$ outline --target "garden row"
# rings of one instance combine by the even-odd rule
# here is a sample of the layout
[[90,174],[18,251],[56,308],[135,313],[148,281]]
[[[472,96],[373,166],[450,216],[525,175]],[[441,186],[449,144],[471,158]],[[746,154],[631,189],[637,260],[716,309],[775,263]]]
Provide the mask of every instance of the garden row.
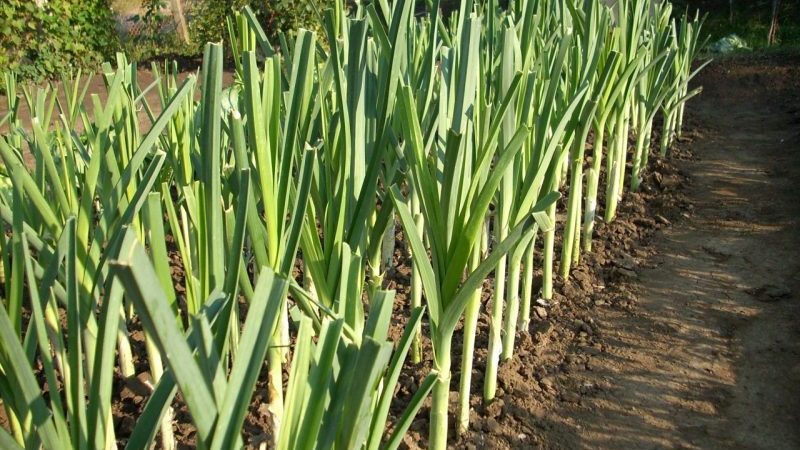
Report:
[[[470,378],[479,310],[485,306],[491,318],[483,399],[495,399],[499,363],[513,356],[517,334],[528,330],[533,302],[552,298],[554,269],[566,278],[582,253],[591,250],[594,223],[612,220],[625,189],[637,190],[647,167],[656,116],[662,120],[660,151],[664,156],[681,128],[685,102],[699,91],[688,90],[702,22],[698,17],[674,17],[669,2],[621,0],[611,9],[599,0],[515,0],[504,10],[494,1],[465,1],[449,18],[439,15],[439,0],[429,2],[429,14],[417,19],[412,0],[378,1],[346,11],[343,4],[320,13],[324,37],[305,30],[271,44],[249,9],[231,18],[229,27],[236,66],[233,85],[224,87],[222,45],[207,44],[199,81],[192,75],[181,82],[172,64],[159,69],[153,86],[139,86],[136,67],[121,56],[104,67],[105,96],[87,95],[88,82],[79,76],[49,87],[21,88],[7,75],[9,111],[0,121],[9,130],[0,140],[6,195],[0,196],[4,300],[0,305],[0,396],[10,422],[10,432],[0,429],[0,448],[148,449],[157,438],[165,449],[175,448],[173,408],[178,391],[194,422],[198,449],[242,448],[242,427],[265,360],[268,372],[270,429],[273,448],[396,448],[427,397],[431,396],[429,448],[447,447],[450,389],[458,389],[458,429],[469,428]],[[395,245],[396,223],[400,225],[413,260],[409,317],[399,341],[389,340],[395,293],[384,288]],[[148,362],[151,393],[129,437],[115,433],[113,406],[115,378],[136,378],[135,356]],[[388,418],[404,362],[424,359],[420,335],[425,329],[431,342],[433,367],[401,414]],[[134,356],[129,329],[134,322],[143,326],[146,354]],[[464,345],[462,361],[452,361],[451,348],[458,324]],[[565,206],[561,251],[556,251],[557,205]],[[541,251],[542,287],[534,286],[534,254]],[[494,273],[491,301],[481,304],[484,280]],[[451,383],[452,364],[462,364],[460,385]],[[23,124],[17,112],[26,101],[32,120]],[[156,89],[161,105],[148,105],[144,93]],[[606,190],[604,208],[597,206],[600,189]],[[139,112],[149,117],[143,131]]]

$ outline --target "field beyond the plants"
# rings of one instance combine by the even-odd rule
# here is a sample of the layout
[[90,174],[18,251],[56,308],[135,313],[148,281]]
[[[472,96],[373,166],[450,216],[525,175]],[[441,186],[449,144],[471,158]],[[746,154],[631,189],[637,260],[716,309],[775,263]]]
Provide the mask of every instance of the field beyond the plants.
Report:
[[231,13],[226,42],[205,44],[201,67],[192,72],[174,62],[142,68],[121,54],[91,78],[78,71],[36,87],[0,70],[6,95],[0,97],[0,427],[0,450],[168,450],[574,449],[799,449],[800,436],[800,53],[790,50],[711,57],[705,51],[704,17],[666,2],[582,0],[463,1],[445,16],[439,2],[393,1],[339,2],[319,15],[319,27],[269,39],[252,8]]

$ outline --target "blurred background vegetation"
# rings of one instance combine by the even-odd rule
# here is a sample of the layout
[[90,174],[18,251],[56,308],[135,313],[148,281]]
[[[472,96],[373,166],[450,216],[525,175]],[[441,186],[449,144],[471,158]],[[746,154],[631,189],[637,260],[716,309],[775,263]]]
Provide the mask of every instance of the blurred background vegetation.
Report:
[[36,81],[62,72],[74,66],[95,66],[119,47],[118,40],[115,32],[113,15],[107,0],[0,0],[0,68],[18,73],[21,78]]
[[226,36],[226,19],[230,12],[249,5],[256,11],[268,33],[274,36],[281,30],[294,30],[300,27],[315,28],[317,21],[313,5],[323,10],[335,0],[0,0],[0,67],[16,73],[20,79],[37,82],[80,68],[96,69],[102,61],[111,59],[117,51],[124,51],[131,60],[143,62],[155,59],[175,59],[188,65],[198,62],[205,42],[225,40]]
[[[259,17],[265,30],[274,38],[280,30],[291,31],[301,27],[316,29],[317,20],[314,5],[322,11],[333,4],[334,0],[113,0],[112,4],[118,24],[118,32],[121,48],[131,59],[139,61],[165,57],[181,59],[199,57],[206,42],[226,40],[226,19],[232,11],[239,10],[247,5],[252,7]],[[184,32],[182,20],[186,23]]]
[[[314,6],[324,11],[335,0],[0,0],[0,66],[17,73],[20,78],[36,82],[79,68],[97,68],[99,63],[112,57],[116,51],[124,51],[130,59],[142,62],[157,59],[177,59],[185,69],[196,67],[204,42],[225,40],[226,18],[231,11],[250,5],[257,13],[267,31],[274,37],[281,30],[293,30],[300,27],[315,28],[317,21]],[[741,37],[754,49],[766,48],[775,0],[673,0],[677,15],[687,8],[691,11],[698,9],[709,15],[705,30],[711,34],[711,42],[734,33]],[[775,44],[785,47],[800,46],[800,0],[780,0],[777,11],[778,25]],[[443,0],[443,7],[450,9],[458,6],[459,0]],[[419,0],[418,10],[424,11],[426,0]]]
[[[767,40],[772,20],[774,0],[672,0],[677,14],[688,8],[690,12],[698,9],[703,13],[708,13],[708,17],[703,29],[711,35],[710,43],[734,33],[744,39],[750,48],[755,50],[769,48]],[[791,47],[800,47],[800,0],[780,0],[777,12],[778,28],[774,45],[782,48]]]

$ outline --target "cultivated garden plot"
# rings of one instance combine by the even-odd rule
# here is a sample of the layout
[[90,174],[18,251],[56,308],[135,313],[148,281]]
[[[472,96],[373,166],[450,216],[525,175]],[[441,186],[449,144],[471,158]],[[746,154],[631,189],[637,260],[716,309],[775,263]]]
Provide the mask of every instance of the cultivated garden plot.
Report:
[[[693,208],[680,187],[688,181],[678,162],[691,157],[684,147],[684,121],[701,89],[692,81],[709,61],[697,57],[705,44],[700,14],[675,12],[669,2],[577,0],[540,0],[465,2],[446,17],[435,0],[418,16],[411,0],[395,0],[320,10],[320,32],[302,30],[270,40],[249,7],[228,19],[229,45],[207,43],[198,73],[180,73],[175,64],[154,64],[147,78],[121,53],[91,80],[77,72],[49,85],[25,86],[8,72],[0,117],[2,301],[0,305],[0,449],[235,448],[321,449],[573,446],[536,429],[555,399],[574,405],[604,387],[597,379],[573,391],[551,369],[556,366],[589,368],[591,358],[609,350],[596,308],[609,305],[632,311],[638,302],[626,285],[638,277],[639,263],[654,252],[645,247],[659,229],[667,229]],[[580,351],[571,355],[564,343],[573,338]]]

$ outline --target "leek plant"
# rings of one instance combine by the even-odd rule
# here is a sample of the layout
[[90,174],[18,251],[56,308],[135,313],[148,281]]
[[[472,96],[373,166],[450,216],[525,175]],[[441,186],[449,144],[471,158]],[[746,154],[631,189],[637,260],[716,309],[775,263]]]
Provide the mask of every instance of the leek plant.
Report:
[[[439,121],[422,130],[415,96],[410,86],[402,86],[398,99],[410,179],[419,195],[422,212],[426,219],[424,226],[430,247],[431,260],[411,212],[398,187],[392,188],[392,198],[409,242],[425,294],[430,318],[434,369],[438,372],[432,399],[429,442],[430,448],[441,449],[447,447],[448,409],[451,375],[451,344],[456,325],[483,279],[496,266],[500,259],[516,246],[520,237],[536,223],[532,215],[521,221],[475,269],[466,273],[471,254],[480,243],[480,235],[489,206],[507,168],[513,161],[528,135],[528,128],[522,127],[504,148],[499,150],[497,137],[504,114],[503,108],[486,117],[490,124],[488,134],[477,136],[478,124],[473,121],[482,105],[477,101],[480,48],[480,19],[473,14],[463,20],[458,49],[442,48],[446,77],[438,80],[449,89],[443,91],[453,102],[440,102]],[[441,183],[436,160],[430,161],[427,143],[443,129],[447,135],[439,136],[444,162]],[[492,172],[482,180],[496,154],[497,158]],[[519,80],[506,96],[513,99]],[[539,204],[537,210],[542,211],[545,205]],[[507,107],[510,101],[505,100],[501,103]]]
[[[464,320],[457,430],[468,431],[477,323],[483,306],[490,318],[483,400],[495,399],[499,364],[513,356],[518,328],[527,332],[534,293],[534,264],[538,233],[542,232],[542,298],[552,298],[559,191],[567,193],[560,273],[565,279],[583,251],[590,251],[603,166],[605,162],[606,221],[613,220],[630,159],[630,189],[638,189],[646,166],[655,116],[663,113],[662,154],[680,133],[686,101],[700,91],[688,87],[701,42],[701,17],[670,21],[671,7],[666,1],[650,11],[647,2],[620,0],[611,8],[599,0],[520,0],[503,10],[496,1],[462,3],[446,22],[439,12],[440,1],[428,2],[428,17],[414,19],[414,1],[380,1],[318,11],[324,36],[300,29],[291,40],[281,33],[273,47],[249,7],[227,22],[236,69],[232,86],[223,86],[222,44],[206,45],[199,87],[193,75],[180,82],[176,65],[152,66],[157,81],[141,88],[136,67],[120,55],[100,73],[106,96],[88,92],[89,78],[64,74],[60,87],[18,87],[13,76],[5,75],[9,113],[0,118],[0,180],[10,186],[0,197],[0,253],[5,297],[0,304],[0,390],[11,431],[0,430],[0,448],[116,448],[111,409],[115,364],[126,381],[137,375],[127,325],[136,318],[142,323],[152,391],[125,448],[150,449],[159,434],[161,448],[174,448],[171,404],[179,389],[197,428],[197,447],[207,449],[242,448],[242,426],[261,370],[266,361],[274,448],[396,449],[428,394],[432,393],[429,447],[447,448],[453,334]],[[412,262],[410,317],[395,347],[388,338],[395,297],[383,284],[393,251],[396,218],[403,228]],[[420,333],[427,317],[433,368],[387,434],[390,407],[406,360],[422,361]],[[483,282],[494,271],[494,292],[489,305],[481,305]],[[31,112],[31,123],[21,121],[18,112],[25,103]],[[144,101],[149,90],[158,91],[159,106]],[[590,160],[585,153],[591,130],[595,135]],[[637,143],[629,153],[628,131],[634,129]],[[183,280],[172,278],[175,263],[182,267]]]
[[[417,107],[423,122],[427,126],[439,119],[435,114],[436,109],[432,100],[438,89],[442,89],[444,85],[437,85],[435,76],[440,40],[445,40],[448,32],[447,28],[441,28],[441,22],[439,10],[440,0],[427,4],[429,16],[417,22],[415,38],[407,40],[414,44],[409,57],[410,82],[420,94]],[[419,235],[425,237],[424,217],[422,211],[419,194],[410,178],[412,174],[406,173],[409,204]],[[422,305],[423,289],[419,271],[413,259],[413,250],[408,248],[412,266],[411,293],[411,307],[416,308]],[[418,364],[422,359],[422,349],[420,331],[416,330],[414,334],[414,340],[412,348],[412,360]],[[441,156],[436,163],[442,166]],[[477,312],[474,317],[477,321]]]
[[[561,108],[557,107],[556,96],[563,95],[561,78],[572,39],[571,35],[565,35],[559,40],[554,41],[551,48],[540,56],[542,65],[548,68],[548,73],[529,72],[523,79],[525,90],[516,103],[516,121],[526,128],[531,127],[533,131],[524,144],[511,173],[512,181],[504,186],[500,191],[510,203],[507,220],[496,222],[501,228],[495,232],[512,229],[522,223],[536,204],[548,204],[547,212],[540,217],[541,231],[549,236],[553,231],[555,201],[551,198],[549,193],[559,188],[552,180],[555,168],[559,167],[564,148],[562,142],[571,131],[573,114],[582,102],[586,91],[584,86],[574,90]],[[523,257],[527,251],[532,252],[533,240],[537,231],[535,227],[523,236],[523,244],[512,253],[508,266],[508,288],[504,297],[496,292],[493,300],[486,373],[484,384],[484,401],[492,401],[495,395],[498,363],[511,357],[520,315],[520,265]],[[514,128],[514,121],[506,122],[505,134]],[[524,67],[529,70],[533,67],[534,61],[523,60]],[[544,255],[546,268],[550,263],[545,260],[553,254],[546,251]],[[541,100],[537,106],[531,99],[537,95]],[[523,57],[533,58],[530,50],[523,53]],[[530,311],[530,306],[522,305],[523,311]],[[497,276],[496,284],[504,282]]]
[[569,150],[569,193],[567,203],[567,216],[563,233],[560,267],[560,274],[564,279],[568,278],[572,264],[578,262],[580,251],[580,232],[581,206],[584,182],[585,149],[588,136],[599,105],[599,100],[615,69],[616,53],[606,54],[606,39],[610,36],[609,29],[610,25],[609,10],[603,7],[597,1],[587,2],[587,9],[583,11],[571,9],[571,17],[579,30],[571,61],[573,84],[579,85],[584,83],[589,87],[581,110],[575,112],[575,137]]
[[[315,35],[301,30],[296,39],[286,105],[287,119],[282,124],[280,114],[283,104],[281,61],[276,55],[265,60],[263,75],[259,70],[254,51],[245,51],[242,55],[243,86],[239,98],[244,113],[239,118],[235,112],[230,124],[233,130],[236,166],[242,168],[251,168],[255,187],[253,199],[239,199],[252,203],[248,221],[248,234],[257,265],[270,267],[277,273],[289,277],[293,268],[307,207],[311,182],[314,151],[305,144],[313,86],[312,82],[313,72],[306,69],[314,66]],[[275,428],[279,429],[284,409],[282,373],[289,338],[288,321],[288,310],[284,301],[275,343],[269,350],[270,390],[270,406]]]
[[[0,157],[14,179],[15,199],[12,203],[0,199],[0,218],[12,228],[12,276],[8,308],[12,324],[18,324],[23,285],[22,280],[25,247],[22,243],[23,233],[37,258],[32,264],[36,278],[48,277],[46,268],[53,266],[56,256],[57,236],[63,236],[67,225],[72,223],[77,258],[73,261],[78,293],[84,309],[68,336],[83,337],[72,357],[84,359],[86,367],[95,367],[99,331],[97,319],[90,313],[100,303],[100,286],[107,286],[107,256],[120,246],[123,226],[132,226],[139,230],[139,215],[164,163],[164,153],[153,149],[179,103],[189,91],[194,79],[189,79],[155,121],[146,135],[141,138],[132,124],[139,99],[130,76],[131,67],[122,58],[116,70],[106,69],[108,95],[105,105],[93,95],[94,121],[90,122],[79,104],[81,94],[67,95],[66,107],[58,103],[62,112],[53,132],[49,131],[57,95],[48,88],[41,88],[34,94],[26,90],[24,94],[32,113],[31,127],[15,129],[10,139],[0,138]],[[65,305],[69,300],[67,283],[56,278],[50,282],[58,303],[43,310],[52,317],[56,317],[58,305]],[[102,416],[90,423],[92,427],[105,423],[106,431],[91,434],[98,442],[97,448],[106,448],[98,440],[103,439],[113,442],[110,409],[105,409]],[[14,135],[22,137],[36,162],[30,169],[24,164],[23,149],[15,146]],[[131,366],[129,346],[124,335],[120,340],[120,351],[121,367]],[[85,141],[66,126],[79,118],[83,120]],[[101,330],[116,336],[118,328],[115,324]],[[113,313],[114,322],[119,322],[122,305]],[[107,289],[108,295],[118,295],[118,289]],[[79,372],[62,376],[83,377]],[[160,354],[151,354],[150,358],[159,358]],[[86,92],[75,88],[69,92]],[[110,372],[114,366],[104,366]],[[79,192],[75,185],[83,186]],[[22,330],[16,325],[11,329]]]
[[[361,262],[375,263],[380,261],[381,248],[386,230],[393,219],[391,202],[382,201],[380,212],[376,215],[377,184],[386,153],[396,151],[396,142],[391,129],[394,100],[406,52],[405,40],[411,13],[412,2],[396,2],[392,11],[382,10],[388,17],[380,16],[374,5],[367,6],[364,16],[356,18],[343,17],[333,10],[326,12],[325,29],[328,40],[331,44],[331,56],[321,64],[307,132],[320,142],[321,148],[313,168],[315,176],[311,187],[310,202],[300,241],[307,276],[311,277],[317,299],[325,308],[349,310],[352,320],[348,324],[356,330],[364,328],[360,318],[362,281],[365,270]],[[348,287],[339,281],[353,278],[354,296],[340,296]],[[372,277],[380,278],[380,267],[373,267],[370,271]],[[352,276],[343,276],[343,271],[355,270]],[[389,22],[388,30],[383,21],[385,17]],[[373,285],[378,287],[381,281],[374,281]],[[377,103],[368,99],[377,97]]]
[[619,28],[614,28],[608,40],[603,59],[603,70],[610,70],[607,83],[601,87],[597,97],[597,111],[593,120],[594,138],[592,153],[592,162],[587,174],[584,204],[584,210],[582,231],[583,235],[582,239],[584,251],[591,251],[592,239],[598,206],[598,194],[600,186],[601,170],[604,154],[606,160],[617,158],[616,162],[610,163],[619,165],[618,155],[620,143],[628,140],[609,139],[606,153],[604,153],[605,136],[607,131],[610,135],[617,135],[616,124],[625,108],[624,98],[628,89],[633,84],[633,79],[639,72],[639,66],[644,53],[638,54],[633,63],[627,64],[621,52],[617,51],[620,34]]
[[[22,340],[15,329],[16,318],[10,316],[7,308],[0,302],[0,368],[4,374],[0,388],[5,407],[13,413],[9,417],[16,422],[14,439],[8,439],[3,448],[60,448],[67,449],[90,448],[103,449],[116,448],[111,416],[112,386],[114,367],[113,360],[119,311],[122,297],[115,294],[120,285],[109,281],[107,288],[112,292],[97,313],[89,307],[94,305],[92,299],[84,297],[79,291],[76,222],[74,217],[68,219],[44,273],[37,278],[26,231],[19,232],[25,276],[27,281],[31,312],[31,321]],[[56,286],[62,286],[66,322],[64,326],[57,316],[60,307],[54,294]],[[49,388],[43,391],[34,372],[40,362]],[[95,340],[88,340],[81,330],[87,324],[100,332]],[[64,397],[53,387],[64,384]]]
[[[197,430],[198,447],[206,449],[225,449],[243,446],[240,433],[261,367],[279,318],[279,312],[288,288],[289,282],[276,276],[267,268],[261,270],[241,333],[239,344],[239,356],[233,360],[229,372],[225,363],[224,342],[231,324],[228,316],[236,300],[236,295],[226,294],[225,290],[236,293],[233,287],[238,281],[238,276],[230,275],[224,291],[222,284],[206,301],[201,312],[193,316],[191,329],[185,333],[176,322],[168,300],[158,282],[158,277],[143,247],[132,239],[133,243],[113,263],[114,272],[125,286],[126,294],[132,298],[144,326],[166,359],[169,370],[164,373],[145,410],[148,416],[158,417],[175,392],[173,387],[177,384],[188,407]],[[150,421],[149,417],[140,420],[128,446],[139,449],[139,438],[147,442],[155,431],[146,425]],[[241,239],[245,231],[243,225],[236,230]],[[237,263],[229,273],[239,271]]]
[[18,134],[13,132],[20,127],[19,109],[21,104],[18,94],[17,87],[17,77],[12,73],[3,73],[3,80],[6,93],[5,92],[6,113],[0,119],[0,129],[6,128],[8,130],[7,134],[7,138],[11,140],[10,144],[15,148],[20,148],[22,137]]
[[315,333],[311,318],[301,316],[296,346],[288,383],[286,420],[282,424],[277,449],[311,449],[315,448],[358,449],[396,448],[434,384],[436,377],[435,372],[428,375],[395,425],[394,431],[387,437],[384,432],[390,405],[400,376],[403,363],[411,347],[412,331],[417,328],[422,318],[423,308],[415,308],[394,353],[387,336],[394,295],[392,291],[376,291],[371,312],[357,345],[344,334],[345,319],[325,319],[319,331],[317,343],[312,342]]
[[616,3],[620,30],[617,49],[623,61],[624,67],[634,69],[630,77],[625,79],[620,92],[612,106],[612,114],[609,126],[611,139],[608,148],[608,155],[606,159],[606,203],[604,213],[604,222],[611,222],[616,215],[617,206],[623,195],[623,184],[628,155],[628,136],[635,106],[634,99],[635,88],[640,77],[647,73],[644,63],[646,53],[644,38],[644,31],[649,15],[649,3],[625,0]]
[[667,151],[675,136],[680,134],[683,122],[684,106],[688,100],[700,93],[702,89],[698,88],[688,91],[688,84],[711,60],[706,61],[694,69],[693,65],[698,53],[708,43],[708,37],[701,41],[700,31],[705,20],[705,16],[701,18],[698,12],[692,20],[687,14],[683,15],[679,23],[672,21],[672,34],[673,46],[676,50],[676,55],[672,68],[673,83],[670,88],[666,98],[662,105],[663,121],[664,122],[660,145],[660,156],[666,156]]
[[670,24],[671,4],[665,3],[656,7],[654,12],[655,17],[648,29],[648,34],[650,38],[646,44],[646,49],[644,63],[649,64],[655,59],[659,59],[662,54],[667,55],[642,76],[637,86],[635,95],[637,119],[636,142],[633,156],[630,180],[630,191],[637,191],[642,179],[641,173],[647,163],[651,140],[653,121],[669,91],[670,69],[673,65],[676,52],[669,48],[671,42],[669,28]]

